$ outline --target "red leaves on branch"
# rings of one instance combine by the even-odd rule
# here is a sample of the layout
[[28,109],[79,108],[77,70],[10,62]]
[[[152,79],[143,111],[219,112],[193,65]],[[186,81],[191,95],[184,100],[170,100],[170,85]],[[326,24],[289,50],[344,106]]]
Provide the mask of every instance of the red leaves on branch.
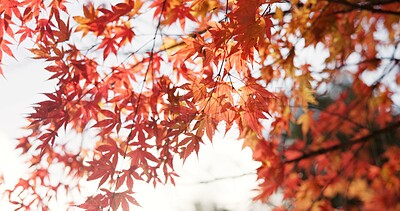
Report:
[[88,181],[101,178],[99,183],[99,187],[105,183],[108,180],[114,176],[116,166],[109,160],[105,158],[102,158],[99,160],[90,161],[89,164],[93,169],[90,171],[94,172],[87,178]]
[[[243,147],[251,147],[254,160],[260,163],[257,173],[259,184],[256,200],[264,201],[280,190],[285,202],[276,210],[295,209],[301,210],[332,209],[399,210],[400,183],[399,170],[399,120],[395,97],[399,94],[398,81],[394,77],[398,71],[398,21],[400,4],[396,1],[309,1],[273,1],[251,0],[224,1],[184,0],[124,0],[101,4],[93,0],[83,5],[68,4],[65,0],[43,1],[9,1],[0,1],[0,66],[6,57],[17,57],[15,44],[27,48],[32,58],[45,61],[45,69],[57,83],[54,93],[45,93],[46,100],[37,103],[27,118],[30,122],[27,135],[18,139],[17,149],[28,158],[29,172],[12,190],[8,190],[10,201],[21,209],[48,209],[61,193],[81,193],[81,179],[98,182],[98,190],[78,207],[88,210],[118,209],[129,210],[131,205],[140,206],[134,197],[135,182],[140,181],[156,184],[171,182],[177,177],[173,164],[176,159],[186,160],[192,154],[198,155],[202,145],[214,141],[218,129],[239,131],[239,139],[244,139]],[[61,177],[50,170],[57,167],[65,170]],[[87,138],[88,131],[95,131],[96,137]],[[302,56],[307,51],[317,51],[312,55]]]
[[97,127],[101,128],[101,130],[100,134],[106,134],[110,133],[117,125],[117,131],[119,131],[121,125],[120,119],[119,112],[116,108],[116,113],[114,113],[108,110],[103,109],[98,112],[105,116],[105,118],[97,122],[93,127]]

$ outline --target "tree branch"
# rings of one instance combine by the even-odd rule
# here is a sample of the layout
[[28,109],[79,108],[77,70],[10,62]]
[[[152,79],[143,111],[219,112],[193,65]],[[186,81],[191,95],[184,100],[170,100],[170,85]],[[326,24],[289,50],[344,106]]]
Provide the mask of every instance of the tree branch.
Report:
[[[357,4],[349,2],[345,0],[328,0],[328,2],[339,4],[351,7],[356,9],[369,11],[374,13],[378,13],[392,15],[400,16],[400,12],[396,11],[388,10],[383,10],[374,8],[373,6],[378,6],[382,4],[377,5],[379,4]],[[388,2],[383,2],[386,3]]]
[[249,173],[245,173],[238,175],[223,177],[219,177],[208,180],[206,180],[198,182],[200,184],[206,184],[216,182],[221,180],[234,179],[235,179],[251,175],[255,175],[257,173],[253,172],[247,172]]
[[399,121],[385,128],[372,132],[369,134],[360,138],[355,139],[346,143],[341,143],[334,145],[330,147],[319,149],[314,151],[310,151],[306,152],[302,155],[296,158],[284,161],[283,163],[286,164],[297,162],[302,160],[316,156],[323,154],[341,149],[352,146],[356,144],[362,143],[367,141],[372,138],[383,133],[387,133],[388,132],[396,129],[400,127],[400,121]]

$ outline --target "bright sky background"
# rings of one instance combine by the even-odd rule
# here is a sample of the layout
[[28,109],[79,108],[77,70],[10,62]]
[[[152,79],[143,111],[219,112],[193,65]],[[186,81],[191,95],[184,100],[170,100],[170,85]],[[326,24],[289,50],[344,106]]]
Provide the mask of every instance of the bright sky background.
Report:
[[[194,155],[188,158],[184,166],[177,164],[176,168],[181,177],[176,180],[177,186],[168,185],[166,186],[160,185],[155,190],[151,184],[135,183],[136,198],[144,208],[136,208],[131,210],[146,211],[158,210],[171,211],[195,211],[195,203],[202,204],[203,211],[212,210],[214,206],[222,210],[222,208],[233,211],[267,210],[266,205],[254,204],[250,199],[256,194],[252,189],[256,188],[256,174],[251,174],[259,165],[251,159],[251,153],[249,149],[241,149],[242,142],[236,140],[237,135],[233,132],[226,135],[217,134],[212,145],[208,143],[200,149],[199,159]],[[32,111],[32,105],[45,99],[40,93],[51,92],[54,88],[54,82],[47,81],[48,76],[41,61],[23,59],[27,55],[20,55],[17,60],[7,60],[4,69],[6,78],[0,77],[0,97],[1,101],[0,108],[0,171],[4,176],[6,184],[0,184],[0,193],[3,197],[5,188],[11,188],[23,174],[26,167],[18,157],[18,153],[14,149],[17,142],[16,138],[20,137],[27,131],[20,129],[28,123],[23,118]],[[8,203],[7,197],[0,200],[0,210],[12,210],[12,206]],[[228,178],[208,183],[200,183],[223,177]],[[229,178],[245,174],[248,174],[235,178]]]

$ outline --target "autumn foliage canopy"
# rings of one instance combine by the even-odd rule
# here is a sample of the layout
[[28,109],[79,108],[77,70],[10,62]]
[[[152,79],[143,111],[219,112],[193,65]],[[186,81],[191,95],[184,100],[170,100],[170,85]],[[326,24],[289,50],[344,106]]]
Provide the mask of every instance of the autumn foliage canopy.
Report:
[[[261,166],[256,170],[259,184],[255,200],[267,201],[271,195],[278,192],[283,195],[284,201],[276,210],[330,210],[335,209],[400,210],[400,120],[399,116],[400,52],[400,3],[395,0],[292,0],[155,0],[77,1],[55,0],[2,0],[0,4],[0,62],[4,64],[4,58],[16,58],[16,46],[24,46],[38,62],[45,62],[45,70],[51,74],[50,80],[56,81],[56,89],[51,93],[45,93],[47,100],[37,103],[29,116],[28,135],[18,139],[17,149],[30,165],[29,172],[15,187],[7,192],[10,201],[22,210],[36,209],[49,210],[50,202],[60,197],[80,193],[81,180],[98,181],[97,193],[78,203],[71,196],[71,207],[87,210],[114,210],[140,204],[135,198],[135,182],[142,180],[156,185],[160,183],[175,183],[174,160],[184,160],[198,153],[204,143],[213,142],[217,127],[220,132],[239,131],[239,139],[253,151],[253,157]],[[96,134],[90,139],[80,138],[64,141],[57,137],[61,134],[83,135],[90,132]],[[55,175],[51,168],[64,168],[63,175]],[[6,78],[7,72],[3,68],[0,72]]]

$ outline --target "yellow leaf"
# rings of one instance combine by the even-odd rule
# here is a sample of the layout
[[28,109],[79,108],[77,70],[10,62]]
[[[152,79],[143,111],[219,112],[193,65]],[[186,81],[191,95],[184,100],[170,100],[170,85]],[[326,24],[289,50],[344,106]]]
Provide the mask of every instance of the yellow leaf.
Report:
[[315,91],[309,88],[306,88],[306,87],[302,89],[303,99],[306,100],[307,103],[315,104],[319,104],[318,103],[315,98],[313,94],[314,94]]
[[283,20],[283,11],[278,7],[277,6],[275,13],[274,18],[280,21],[281,23]]
[[305,113],[300,116],[297,120],[297,124],[301,124],[301,128],[303,136],[304,137],[306,136],[309,130],[311,121],[312,121],[312,113],[313,112],[309,111]]
[[348,192],[348,196],[351,198],[359,198],[363,201],[368,201],[371,199],[372,195],[372,194],[369,188],[368,187],[367,180],[358,178],[354,180],[353,181],[350,186]]
[[161,51],[167,50],[166,51],[169,56],[174,52],[175,52],[178,47],[181,46],[175,41],[177,40],[169,37],[165,37],[163,40],[163,44],[160,48],[160,52]]

